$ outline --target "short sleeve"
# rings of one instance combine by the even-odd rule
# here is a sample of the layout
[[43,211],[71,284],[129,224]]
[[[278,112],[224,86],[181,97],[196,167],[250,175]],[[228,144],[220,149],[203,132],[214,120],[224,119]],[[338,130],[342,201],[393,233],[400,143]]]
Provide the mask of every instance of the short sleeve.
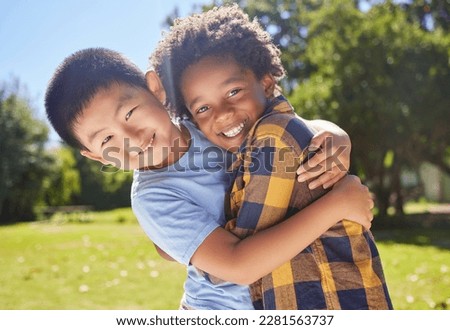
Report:
[[220,226],[218,219],[191,201],[182,197],[174,191],[168,189],[156,188],[143,190],[132,198],[132,208],[141,226],[149,238],[159,247],[177,261],[183,264],[188,265],[192,256],[208,235],[218,227]]

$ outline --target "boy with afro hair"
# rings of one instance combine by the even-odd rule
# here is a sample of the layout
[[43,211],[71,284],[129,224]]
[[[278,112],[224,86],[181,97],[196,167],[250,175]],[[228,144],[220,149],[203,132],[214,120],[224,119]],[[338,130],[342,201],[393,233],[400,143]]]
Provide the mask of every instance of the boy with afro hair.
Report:
[[[327,193],[322,186],[311,190],[306,182],[295,184],[297,166],[307,159],[306,152],[313,134],[311,128],[295,115],[293,108],[281,94],[278,84],[285,74],[280,58],[280,52],[256,20],[251,21],[238,5],[215,8],[207,12],[176,20],[151,57],[151,65],[161,79],[168,94],[168,103],[177,116],[190,118],[211,142],[225,149],[235,152],[237,156],[233,165],[234,181],[228,202],[227,229],[243,239],[283,221]],[[344,219],[337,223],[300,253],[250,286],[255,309],[392,309],[391,303],[384,277],[381,261],[372,234],[361,225]]]

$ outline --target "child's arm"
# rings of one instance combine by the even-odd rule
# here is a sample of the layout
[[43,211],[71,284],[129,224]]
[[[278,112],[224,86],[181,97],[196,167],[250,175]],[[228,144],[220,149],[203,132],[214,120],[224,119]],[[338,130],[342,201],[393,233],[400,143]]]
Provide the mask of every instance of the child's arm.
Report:
[[317,132],[312,139],[310,145],[310,149],[318,150],[314,156],[306,164],[302,164],[297,171],[299,183],[315,179],[309,183],[309,188],[314,189],[321,186],[325,189],[329,188],[346,175],[349,169],[350,164],[351,142],[350,138],[347,133],[335,124],[324,120],[308,120],[298,117]]
[[[370,227],[368,219],[373,219],[370,209],[373,205],[370,195],[357,178],[347,178],[328,194],[311,204],[313,198],[305,183],[299,183],[295,180],[298,158],[302,151],[301,145],[306,145],[310,140],[312,134],[304,124],[298,121],[291,121],[287,126],[295,135],[273,124],[261,125],[251,143],[251,148],[247,148],[243,160],[243,174],[237,180],[242,179],[245,183],[243,190],[230,197],[240,204],[233,232],[241,238],[249,236],[241,241],[218,229],[209,236],[193,255],[191,262],[197,267],[219,278],[237,283],[251,283],[272,271],[295,256],[334,224],[343,219],[363,220],[362,224]],[[295,201],[295,205],[303,209],[289,219],[285,220],[288,209],[292,206],[291,198],[304,198],[299,202]],[[343,193],[342,187],[354,183],[353,189]],[[348,211],[356,211],[357,214],[349,214]],[[241,184],[237,181],[235,188]],[[295,189],[296,195],[292,195]]]
[[[149,186],[132,199],[133,210],[147,235],[164,251],[183,264],[191,263],[203,270],[221,279],[237,283],[249,284],[272,271],[297,254],[330,227],[343,218],[354,219],[369,228],[372,217],[370,209],[374,205],[367,188],[361,184],[358,178],[350,176],[340,181],[327,195],[278,225],[242,240],[218,225],[217,221],[200,206],[194,204],[188,199],[180,198],[179,194],[163,187]],[[197,237],[202,237],[201,242],[196,243]]]
[[[176,193],[173,197],[168,190],[162,190],[157,193],[158,199],[168,199],[163,204],[169,206],[155,213],[156,210],[149,210],[148,203],[144,197],[139,203],[148,207],[139,207],[138,217],[143,223],[148,222],[157,225],[146,230],[150,237],[158,231],[160,240],[155,241],[163,250],[183,263],[190,262],[199,268],[219,278],[236,283],[249,284],[269,273],[296,255],[329,228],[342,219],[347,218],[358,221],[369,228],[372,217],[370,209],[374,204],[366,187],[360,184],[359,179],[352,177],[347,177],[333,188],[327,195],[278,225],[258,233],[242,240],[231,233],[220,227],[215,226],[201,243],[190,253],[191,248],[187,248],[176,255],[180,245],[173,246],[173,237],[184,237],[189,241],[194,238],[189,232],[181,231],[177,219],[182,218],[187,218],[198,224],[200,218],[205,225],[215,222],[211,217],[207,222],[208,214],[199,206],[194,206],[187,200],[180,199]],[[282,160],[290,167],[289,176],[281,185],[249,185],[245,188],[254,188],[253,191],[263,196],[269,187],[283,191],[290,196],[294,184],[298,184],[295,179],[297,166],[291,158],[285,157],[293,153],[288,153],[282,157],[275,157]],[[169,224],[168,227],[158,228],[161,223]],[[265,219],[272,219],[269,211]],[[190,209],[188,214],[183,213],[183,209]],[[285,146],[280,146],[280,150],[286,151]],[[278,220],[285,218],[285,213],[283,213]],[[254,215],[254,219],[259,220],[259,215]],[[264,156],[258,163],[263,164]],[[189,259],[183,259],[187,253]],[[153,217],[154,221],[145,220]],[[170,220],[162,221],[164,217]],[[278,221],[274,219],[272,224]],[[248,196],[252,195],[249,190]]]
[[242,240],[220,227],[213,231],[198,248],[191,258],[191,263],[200,269],[224,280],[240,284],[250,284],[272,271],[295,256],[317,238],[330,227],[342,219],[347,218],[358,220],[362,224],[369,228],[372,217],[371,209],[373,205],[368,188],[362,185],[357,177],[347,176],[333,187],[330,192],[293,216],[277,225],[257,233]]

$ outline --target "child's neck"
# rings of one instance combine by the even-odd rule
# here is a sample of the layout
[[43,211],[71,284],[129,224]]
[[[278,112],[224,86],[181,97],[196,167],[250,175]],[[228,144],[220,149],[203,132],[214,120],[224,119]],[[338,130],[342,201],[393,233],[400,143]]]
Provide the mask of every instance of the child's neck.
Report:
[[184,126],[179,124],[175,124],[175,125],[179,131],[179,135],[174,141],[174,146],[171,148],[168,159],[170,159],[170,160],[167,165],[171,165],[179,161],[180,158],[188,151],[190,144],[190,137],[191,137],[188,129]]

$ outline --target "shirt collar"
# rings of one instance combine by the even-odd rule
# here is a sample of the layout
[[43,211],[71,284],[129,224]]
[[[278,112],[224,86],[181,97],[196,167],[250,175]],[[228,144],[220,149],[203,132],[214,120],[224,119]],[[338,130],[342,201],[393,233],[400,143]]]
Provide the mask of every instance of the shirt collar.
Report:
[[267,100],[265,109],[263,113],[253,126],[249,132],[248,135],[241,145],[239,149],[240,154],[246,147],[250,137],[254,135],[254,132],[261,121],[265,118],[276,113],[294,113],[294,110],[292,106],[288,101],[283,95],[280,95]]

